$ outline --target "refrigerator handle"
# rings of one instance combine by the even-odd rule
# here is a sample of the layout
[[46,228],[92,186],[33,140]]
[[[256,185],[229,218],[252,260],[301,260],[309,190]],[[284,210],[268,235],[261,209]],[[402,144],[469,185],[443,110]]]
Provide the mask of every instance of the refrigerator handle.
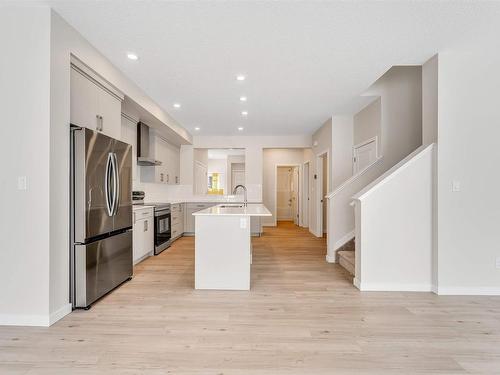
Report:
[[114,192],[113,205],[114,209],[113,211],[113,215],[116,215],[119,207],[120,187],[120,182],[118,164],[117,160],[116,153],[113,153],[113,161],[114,183]]
[[110,186],[111,170],[113,161],[112,160],[112,153],[108,153],[108,154],[105,171],[105,187],[104,185],[105,191],[105,195],[106,207],[108,215],[109,216],[113,216],[113,207],[110,197],[111,199]]

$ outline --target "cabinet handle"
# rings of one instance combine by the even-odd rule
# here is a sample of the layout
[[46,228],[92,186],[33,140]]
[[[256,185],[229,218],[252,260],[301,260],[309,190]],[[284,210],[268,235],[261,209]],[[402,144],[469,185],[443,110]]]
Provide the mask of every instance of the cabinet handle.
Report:
[[169,183],[169,174],[167,174],[167,183]]
[[103,116],[100,116],[101,124],[101,129],[99,130],[103,131]]
[[100,131],[100,116],[98,115],[96,115],[96,130],[99,131]]
[[163,182],[164,180],[164,174],[162,173],[160,173],[160,182]]
[[144,232],[148,231],[148,220],[145,220],[144,223]]

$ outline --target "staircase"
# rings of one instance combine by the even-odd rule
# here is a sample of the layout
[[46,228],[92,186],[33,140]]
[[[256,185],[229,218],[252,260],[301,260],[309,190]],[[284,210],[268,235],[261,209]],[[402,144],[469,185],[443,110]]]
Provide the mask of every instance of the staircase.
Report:
[[338,263],[345,269],[354,277],[355,269],[355,240],[354,238],[348,242],[341,247],[337,252],[338,259]]

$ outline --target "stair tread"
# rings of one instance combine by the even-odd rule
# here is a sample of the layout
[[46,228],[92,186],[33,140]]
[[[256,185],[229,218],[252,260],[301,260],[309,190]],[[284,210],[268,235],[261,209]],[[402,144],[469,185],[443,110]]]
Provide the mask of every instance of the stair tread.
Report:
[[339,251],[338,253],[340,258],[341,257],[344,258],[346,260],[350,263],[354,264],[355,260],[355,252],[353,251]]

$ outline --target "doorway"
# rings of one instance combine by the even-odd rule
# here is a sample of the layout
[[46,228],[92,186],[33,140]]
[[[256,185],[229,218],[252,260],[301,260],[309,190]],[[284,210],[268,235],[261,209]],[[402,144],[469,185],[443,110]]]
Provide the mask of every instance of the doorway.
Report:
[[328,229],[328,213],[327,209],[328,203],[325,197],[329,192],[329,160],[328,150],[322,153],[317,155],[316,162],[316,188],[317,192],[316,211],[316,237],[325,237]]
[[310,185],[310,161],[303,163],[303,186],[302,193],[303,191],[302,198],[302,221],[301,225],[306,228],[309,227],[309,216],[310,188],[309,183]]
[[299,196],[300,192],[299,187],[299,166],[276,166],[276,215],[277,221],[292,221],[295,225],[299,225],[300,216],[299,211]]
[[377,143],[377,137],[374,137],[357,145],[353,146],[353,175],[357,174],[365,169],[377,160],[378,156]]

